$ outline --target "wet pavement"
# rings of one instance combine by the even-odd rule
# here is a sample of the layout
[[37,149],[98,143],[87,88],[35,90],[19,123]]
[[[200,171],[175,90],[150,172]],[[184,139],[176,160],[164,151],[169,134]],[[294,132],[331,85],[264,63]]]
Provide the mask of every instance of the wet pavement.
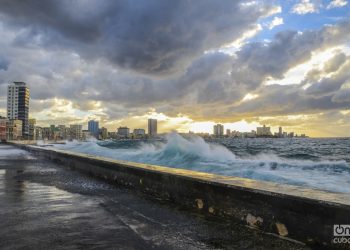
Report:
[[0,249],[306,249],[302,245],[277,238],[243,226],[214,222],[180,209],[175,206],[132,191],[124,188],[120,188],[48,161],[36,158],[28,152],[6,145],[0,144]]

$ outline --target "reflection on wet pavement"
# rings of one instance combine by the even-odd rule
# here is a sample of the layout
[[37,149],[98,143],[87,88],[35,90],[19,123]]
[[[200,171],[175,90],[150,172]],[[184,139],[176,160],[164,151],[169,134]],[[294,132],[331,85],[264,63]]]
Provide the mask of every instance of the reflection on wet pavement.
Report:
[[148,197],[108,184],[46,161],[38,159],[26,152],[9,146],[0,144],[0,249],[151,249],[230,249],[234,248],[247,249],[257,248],[264,249],[302,249],[302,246],[254,231],[239,225],[228,225],[212,222],[178,209],[170,204],[163,204]]

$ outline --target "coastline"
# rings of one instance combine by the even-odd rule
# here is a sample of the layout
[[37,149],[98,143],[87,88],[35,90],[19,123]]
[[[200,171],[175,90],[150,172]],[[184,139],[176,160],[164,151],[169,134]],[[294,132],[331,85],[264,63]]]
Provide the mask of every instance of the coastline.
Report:
[[350,214],[350,196],[346,194],[340,194],[285,185],[235,177],[229,177],[180,169],[170,168],[152,165],[115,160],[79,153],[74,153],[56,149],[15,143],[10,144],[27,150],[37,155],[85,173],[104,179],[109,182],[152,195],[167,202],[172,202],[180,205],[187,209],[213,219],[218,219],[228,221],[236,221],[254,228],[283,237],[289,238],[313,245],[331,245],[334,224],[350,224],[350,218],[346,215]]

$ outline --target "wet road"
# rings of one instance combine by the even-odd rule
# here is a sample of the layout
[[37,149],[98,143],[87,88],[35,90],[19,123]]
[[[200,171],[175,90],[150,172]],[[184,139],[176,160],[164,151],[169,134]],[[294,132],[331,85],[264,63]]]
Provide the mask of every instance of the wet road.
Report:
[[238,249],[304,249],[300,245],[279,239],[245,227],[240,225],[228,225],[206,220],[196,215],[192,215],[173,206],[126,189],[117,187],[89,177],[50,162],[39,159],[25,151],[9,146],[0,144],[0,249]]

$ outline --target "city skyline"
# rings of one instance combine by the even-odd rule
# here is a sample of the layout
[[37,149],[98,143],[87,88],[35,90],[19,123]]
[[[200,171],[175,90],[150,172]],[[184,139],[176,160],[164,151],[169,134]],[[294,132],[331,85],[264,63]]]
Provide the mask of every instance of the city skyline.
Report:
[[[226,129],[248,132],[265,124],[277,133],[279,126],[299,134],[306,134],[313,137],[340,137],[349,136],[350,126],[350,22],[348,1],[223,1],[220,5],[213,1],[203,1],[202,5],[190,4],[186,1],[141,3],[130,4],[112,1],[83,3],[79,1],[44,1],[38,6],[36,1],[15,1],[4,1],[0,5],[0,45],[3,49],[0,54],[0,116],[7,116],[7,85],[15,81],[25,81],[31,90],[30,117],[37,120],[37,125],[46,126],[53,124],[80,124],[86,126],[89,120],[95,120],[110,130],[116,131],[118,127],[147,128],[147,119],[154,118],[158,120],[159,133],[175,130],[182,132],[213,132],[213,124],[222,123]],[[132,22],[134,29],[128,28]],[[75,14],[76,9],[82,10]]]
[[[36,128],[45,129],[53,133],[58,127],[57,131],[62,137],[62,133],[67,134],[66,127],[74,130],[74,138],[78,133],[79,137],[83,138],[83,130],[87,131],[92,137],[99,138],[103,130],[106,134],[108,129],[104,127],[99,128],[99,121],[91,120],[87,121],[87,130],[85,124],[51,124],[48,126],[37,126],[36,119],[29,118],[29,108],[30,92],[26,82],[14,82],[8,84],[7,99],[7,118],[9,122],[14,121],[21,122],[22,129],[16,133],[22,138],[27,138],[31,140],[38,137]],[[144,128],[134,128],[134,132],[130,133],[130,128],[126,125],[117,128],[114,133],[124,136],[128,138],[130,134],[136,134],[136,137],[143,138],[146,134]],[[195,132],[190,130],[187,132],[191,133],[206,134],[213,135],[217,137],[222,137],[224,134],[224,125],[220,124],[213,124],[213,133],[199,130]],[[148,136],[153,137],[158,135],[158,120],[153,118],[148,118]],[[256,130],[245,131],[235,130],[232,131],[237,137],[237,133],[246,133],[246,136],[251,137],[250,132],[254,132],[253,138],[257,135],[273,136],[273,134],[270,127],[267,127],[269,133],[259,133],[259,129],[262,129],[262,127],[257,127]],[[231,136],[231,129],[226,129],[226,136]],[[281,127],[279,127],[279,137],[282,137]],[[185,131],[172,130],[180,133]],[[164,131],[163,133],[167,133],[172,131]],[[13,133],[8,131],[8,135]],[[266,128],[264,123],[263,128]],[[12,135],[8,138],[12,137]],[[1,116],[0,117],[5,118]]]

